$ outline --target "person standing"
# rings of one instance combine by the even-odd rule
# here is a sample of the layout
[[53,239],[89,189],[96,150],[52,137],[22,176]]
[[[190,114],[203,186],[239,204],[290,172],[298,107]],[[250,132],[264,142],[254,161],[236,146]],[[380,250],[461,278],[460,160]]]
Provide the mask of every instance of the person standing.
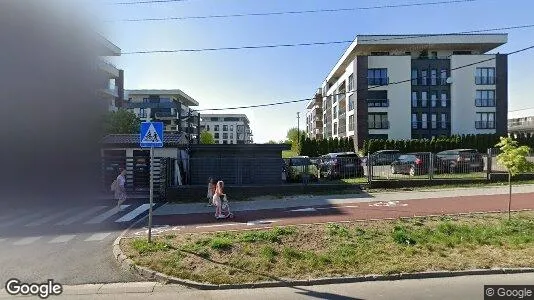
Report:
[[215,180],[213,178],[209,178],[208,185],[207,197],[208,199],[208,206],[212,206],[213,205],[212,203],[213,197],[215,192],[216,184]]
[[225,218],[222,214],[222,197],[224,197],[224,185],[223,181],[218,181],[216,185],[215,192],[213,198],[213,203],[216,207],[215,217],[218,219],[221,218]]
[[118,202],[117,203],[117,207],[120,211],[120,205],[126,200],[127,196],[125,186],[126,181],[125,174],[126,176],[126,171],[123,167],[119,169],[120,173],[116,179],[115,198]]

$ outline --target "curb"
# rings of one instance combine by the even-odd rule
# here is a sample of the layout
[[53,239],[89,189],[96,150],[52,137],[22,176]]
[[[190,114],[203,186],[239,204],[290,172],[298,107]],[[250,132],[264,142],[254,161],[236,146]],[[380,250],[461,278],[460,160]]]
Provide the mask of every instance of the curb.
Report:
[[202,290],[235,289],[280,287],[303,286],[332,284],[351,283],[375,281],[389,281],[409,279],[423,279],[479,275],[512,274],[525,273],[534,273],[534,268],[505,268],[483,269],[477,269],[457,271],[440,271],[413,273],[404,273],[388,275],[370,275],[346,277],[320,278],[316,279],[304,280],[279,279],[279,281],[270,281],[254,283],[234,284],[225,284],[219,285],[202,283],[174,277],[137,265],[123,253],[120,247],[120,242],[123,237],[123,233],[115,241],[113,245],[113,252],[114,256],[122,268],[132,271],[148,280],[154,280],[166,284],[179,284],[191,288]]

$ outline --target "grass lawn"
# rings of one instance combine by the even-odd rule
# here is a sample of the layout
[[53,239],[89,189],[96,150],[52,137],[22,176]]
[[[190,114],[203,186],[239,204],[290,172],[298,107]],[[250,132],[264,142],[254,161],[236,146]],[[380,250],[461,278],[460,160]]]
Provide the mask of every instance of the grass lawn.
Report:
[[282,158],[289,158],[294,157],[299,155],[295,152],[291,150],[283,150],[282,153]]
[[513,213],[513,219],[509,222],[505,214],[479,215],[475,216],[407,219],[392,221],[383,221],[282,227],[265,230],[200,234],[190,234],[157,237],[150,246],[145,239],[123,239],[120,244],[126,254],[138,264],[180,278],[216,284],[245,283],[292,278],[296,279],[373,274],[387,274],[439,270],[455,270],[500,267],[534,267],[534,212]]

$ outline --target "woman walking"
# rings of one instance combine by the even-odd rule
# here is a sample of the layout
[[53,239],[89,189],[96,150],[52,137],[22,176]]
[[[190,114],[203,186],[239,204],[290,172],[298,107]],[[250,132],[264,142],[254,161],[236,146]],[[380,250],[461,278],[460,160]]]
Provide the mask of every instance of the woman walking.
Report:
[[118,202],[117,203],[117,207],[120,211],[120,207],[122,203],[126,200],[127,196],[125,186],[126,178],[125,180],[126,170],[123,168],[119,168],[120,173],[116,179],[115,192],[115,198]]
[[213,203],[216,207],[215,217],[218,218],[225,218],[222,214],[222,197],[224,197],[224,182],[222,181],[218,181],[216,185],[215,192],[213,198]]

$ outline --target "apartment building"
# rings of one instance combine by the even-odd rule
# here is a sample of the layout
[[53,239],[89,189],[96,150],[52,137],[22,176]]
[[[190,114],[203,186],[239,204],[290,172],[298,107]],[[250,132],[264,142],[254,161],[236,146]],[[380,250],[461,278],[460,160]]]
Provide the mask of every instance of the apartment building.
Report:
[[105,101],[109,111],[115,111],[122,106],[124,95],[124,71],[119,69],[112,63],[111,63],[107,57],[117,57],[121,55],[121,49],[102,36],[98,36],[101,47],[100,56],[96,61],[95,65],[98,72],[98,79],[100,88],[98,92],[99,97]]
[[253,136],[250,125],[250,122],[248,118],[245,114],[203,114],[201,117],[200,126],[201,130],[210,132],[214,137],[216,144],[253,144]]
[[306,107],[307,110],[306,115],[306,130],[307,136],[311,139],[321,139],[323,136],[323,123],[322,100],[321,89],[318,89],[315,94],[313,98],[308,103]]
[[156,121],[163,122],[165,126],[164,131],[169,134],[173,134],[185,132],[190,143],[198,142],[200,137],[199,127],[200,129],[200,114],[192,110],[191,107],[200,105],[197,101],[179,89],[174,89],[170,90],[127,90],[126,95],[125,108],[133,112],[143,121]]
[[336,64],[321,85],[324,137],[353,137],[357,148],[361,147],[367,138],[396,139],[427,138],[457,134],[486,134],[490,133],[507,134],[507,56],[503,54],[491,54],[487,53],[507,43],[507,34],[461,34],[453,35],[358,35]]
[[534,109],[527,109],[523,110],[513,111],[509,113],[508,126],[508,132],[513,135],[515,134],[526,133],[534,134]]

